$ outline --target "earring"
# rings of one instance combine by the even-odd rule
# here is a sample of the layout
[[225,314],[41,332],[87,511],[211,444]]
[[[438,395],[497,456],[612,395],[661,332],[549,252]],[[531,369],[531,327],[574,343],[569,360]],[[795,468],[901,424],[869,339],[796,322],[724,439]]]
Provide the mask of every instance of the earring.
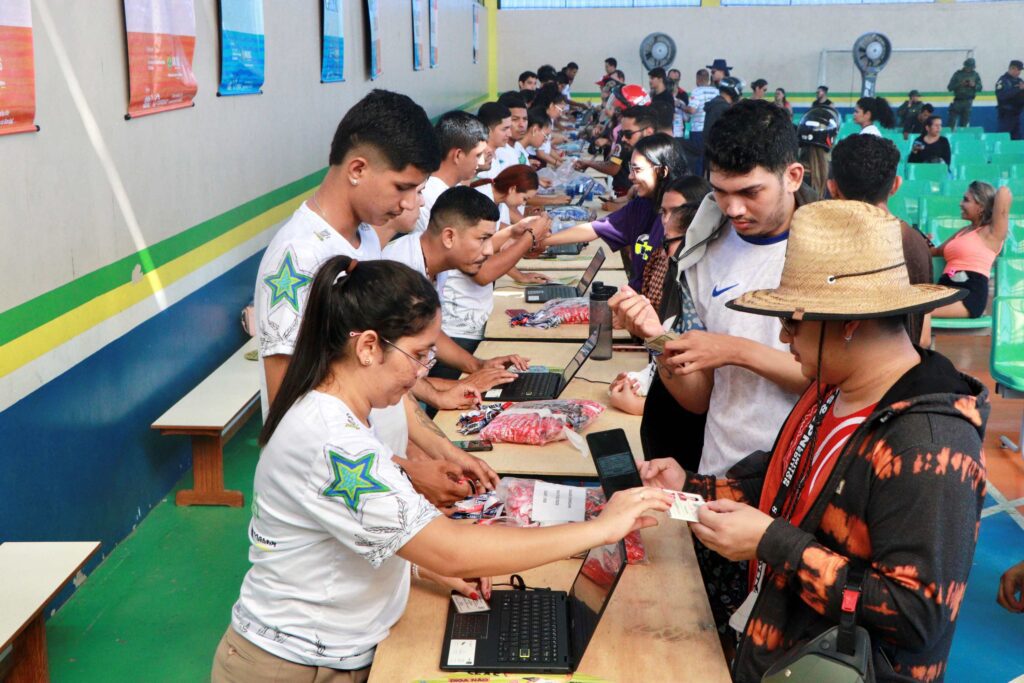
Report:
[[359,181],[358,180],[354,178],[350,178],[350,182],[352,186],[357,186]]
[[367,366],[371,365],[371,359],[364,359],[363,362],[364,366]]
[[853,337],[853,335],[851,335],[844,337],[844,340],[847,345],[848,344],[852,341]]

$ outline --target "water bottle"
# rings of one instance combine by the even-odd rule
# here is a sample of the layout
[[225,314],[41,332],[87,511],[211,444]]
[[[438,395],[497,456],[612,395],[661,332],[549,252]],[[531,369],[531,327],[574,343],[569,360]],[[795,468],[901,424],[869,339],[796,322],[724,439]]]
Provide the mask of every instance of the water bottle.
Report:
[[615,287],[604,285],[600,282],[593,282],[591,290],[589,308],[589,335],[593,335],[596,330],[597,338],[595,347],[589,357],[593,360],[607,360],[612,358],[612,316],[609,304],[609,300],[617,291]]

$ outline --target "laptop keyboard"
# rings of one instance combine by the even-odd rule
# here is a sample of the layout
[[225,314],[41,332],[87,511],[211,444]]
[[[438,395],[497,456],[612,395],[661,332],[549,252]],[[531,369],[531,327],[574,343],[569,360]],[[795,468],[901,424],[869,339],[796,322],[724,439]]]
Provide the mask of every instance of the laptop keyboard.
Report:
[[535,373],[525,372],[519,374],[517,378],[509,387],[509,394],[515,396],[531,397],[540,396],[547,398],[553,396],[551,389],[553,375],[549,373]]
[[573,298],[578,296],[577,288],[564,285],[558,285],[556,286],[550,286],[545,288],[545,292],[550,299],[565,298]]
[[558,606],[555,595],[544,592],[502,591],[493,593],[499,600],[498,609],[501,621],[498,639],[498,658],[500,662],[533,663],[548,663],[556,661],[558,639],[556,610]]

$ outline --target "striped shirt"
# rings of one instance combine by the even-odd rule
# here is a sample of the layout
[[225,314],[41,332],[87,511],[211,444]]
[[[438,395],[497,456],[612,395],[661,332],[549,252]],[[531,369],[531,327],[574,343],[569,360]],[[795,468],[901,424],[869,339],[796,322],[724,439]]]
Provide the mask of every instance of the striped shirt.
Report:
[[690,106],[695,108],[695,111],[692,115],[691,122],[691,130],[695,132],[703,132],[705,116],[704,105],[711,100],[718,96],[719,92],[717,88],[710,86],[697,86],[690,94]]

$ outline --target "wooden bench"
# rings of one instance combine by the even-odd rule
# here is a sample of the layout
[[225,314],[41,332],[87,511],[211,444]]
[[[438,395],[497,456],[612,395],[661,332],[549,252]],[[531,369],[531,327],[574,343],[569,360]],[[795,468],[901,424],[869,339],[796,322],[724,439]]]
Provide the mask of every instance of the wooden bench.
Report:
[[44,608],[61,589],[74,578],[89,558],[98,550],[100,542],[8,542],[0,545],[0,679],[10,683],[34,683],[49,680]]
[[218,505],[241,507],[245,501],[241,491],[224,489],[223,472],[223,447],[259,408],[259,363],[245,359],[245,353],[256,350],[256,340],[249,340],[246,344],[151,425],[165,435],[187,435],[192,437],[194,488],[177,492],[175,500],[177,505]]

